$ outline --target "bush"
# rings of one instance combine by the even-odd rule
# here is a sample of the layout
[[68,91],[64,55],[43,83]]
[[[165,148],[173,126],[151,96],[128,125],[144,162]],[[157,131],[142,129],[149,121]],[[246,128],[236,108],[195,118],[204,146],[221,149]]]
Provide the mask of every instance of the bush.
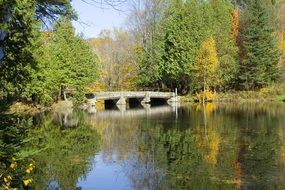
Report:
[[[216,98],[216,94],[213,92],[209,90],[206,90],[205,93],[205,101],[207,102],[211,102],[215,100]],[[196,96],[195,101],[199,102],[203,102],[203,100],[204,92],[199,92],[201,93],[196,93]]]

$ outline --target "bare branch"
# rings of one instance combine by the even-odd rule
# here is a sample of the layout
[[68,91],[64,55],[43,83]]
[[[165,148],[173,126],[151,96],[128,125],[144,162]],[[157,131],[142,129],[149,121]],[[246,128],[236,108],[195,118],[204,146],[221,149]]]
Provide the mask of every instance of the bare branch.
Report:
[[120,8],[128,1],[126,0],[82,0],[83,2],[93,6],[97,8],[106,9],[114,9],[118,11],[124,11]]

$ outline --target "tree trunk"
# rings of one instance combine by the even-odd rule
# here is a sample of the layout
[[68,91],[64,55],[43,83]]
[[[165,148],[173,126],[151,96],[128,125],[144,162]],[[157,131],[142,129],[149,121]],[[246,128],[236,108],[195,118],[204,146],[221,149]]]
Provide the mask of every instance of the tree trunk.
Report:
[[206,79],[204,75],[204,81],[203,94],[203,105],[205,102],[206,88]]

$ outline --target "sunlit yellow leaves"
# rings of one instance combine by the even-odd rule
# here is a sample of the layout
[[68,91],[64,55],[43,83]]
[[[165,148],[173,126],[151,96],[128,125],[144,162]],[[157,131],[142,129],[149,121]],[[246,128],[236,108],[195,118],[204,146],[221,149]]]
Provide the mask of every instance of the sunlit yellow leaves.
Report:
[[3,178],[4,183],[2,184],[2,188],[6,190],[7,189],[8,190],[12,189],[10,187],[12,179],[12,176],[8,175],[4,177]]
[[[31,163],[25,168],[20,168],[21,164],[17,164],[14,158],[13,157],[13,161],[9,166],[9,173],[5,175],[3,174],[0,175],[1,181],[4,183],[0,184],[0,189],[11,190],[17,190],[17,188],[11,188],[14,186],[14,182],[13,182],[14,177],[13,176],[17,175],[17,176],[15,180],[21,180],[23,185],[26,186],[28,186],[32,181],[32,179],[28,178],[31,173],[34,169],[34,167],[33,163]],[[25,171],[25,175],[20,177],[18,174],[15,174],[15,170],[18,173],[19,171],[17,170]],[[24,179],[27,178],[29,179]]]
[[2,184],[2,189],[5,190],[10,190],[10,187],[4,184],[3,186]]
[[203,96],[205,97],[205,101],[210,102],[214,101],[216,97],[215,93],[211,91],[206,89],[205,92],[196,93],[196,99],[198,102],[202,102],[203,100]]
[[201,71],[205,73],[205,75],[209,75],[213,73],[217,67],[218,65],[218,59],[217,52],[216,48],[215,41],[212,36],[202,43],[198,52],[197,61],[199,67]]
[[5,176],[4,178],[4,182],[7,183],[8,183],[8,180]]
[[218,59],[215,41],[212,36],[205,41],[201,44],[198,54],[196,58],[197,62],[194,67],[196,72],[197,77],[204,86],[204,92],[203,96],[204,98],[206,92],[205,91],[208,87],[209,86],[215,86],[216,77],[215,74],[219,62]]
[[32,179],[25,179],[27,180],[23,180],[23,182],[24,186],[28,186],[32,181]]
[[34,168],[33,164],[31,164],[33,163],[29,164],[28,168],[26,170],[27,175],[28,174],[32,173],[31,172]]
[[285,55],[285,40],[284,39],[280,41],[279,47],[281,50],[283,55]]
[[15,169],[17,166],[18,165],[14,162],[10,164],[10,168],[13,169]]

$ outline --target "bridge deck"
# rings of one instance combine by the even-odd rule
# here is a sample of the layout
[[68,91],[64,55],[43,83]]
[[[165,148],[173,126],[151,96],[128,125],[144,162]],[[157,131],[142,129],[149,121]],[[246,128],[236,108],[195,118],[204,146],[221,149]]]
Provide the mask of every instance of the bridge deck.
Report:
[[99,100],[114,99],[118,99],[122,97],[127,98],[143,98],[147,96],[151,98],[161,98],[168,99],[172,97],[175,97],[175,93],[173,92],[160,92],[142,91],[135,92],[133,91],[125,91],[123,92],[101,92],[95,93],[93,94],[96,99]]

